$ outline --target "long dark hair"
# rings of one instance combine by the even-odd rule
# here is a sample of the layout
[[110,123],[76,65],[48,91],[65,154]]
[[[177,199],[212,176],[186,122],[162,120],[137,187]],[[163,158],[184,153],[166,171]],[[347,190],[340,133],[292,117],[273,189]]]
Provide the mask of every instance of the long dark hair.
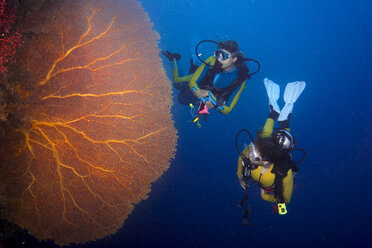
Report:
[[287,151],[283,150],[281,147],[272,136],[268,137],[261,137],[262,131],[258,131],[255,139],[254,142],[255,147],[257,148],[263,158],[274,164],[277,163],[290,159],[290,157]]

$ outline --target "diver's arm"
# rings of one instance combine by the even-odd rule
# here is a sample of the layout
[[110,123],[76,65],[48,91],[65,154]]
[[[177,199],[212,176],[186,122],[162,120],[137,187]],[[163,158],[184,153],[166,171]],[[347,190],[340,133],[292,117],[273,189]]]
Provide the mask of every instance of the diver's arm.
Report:
[[[225,88],[219,93],[219,97],[221,97],[225,101],[222,106],[218,107],[219,112],[226,114],[230,112],[236,105],[243,90],[245,86],[247,78],[248,79],[250,79],[249,70],[246,64],[244,62],[242,65],[238,67],[237,74],[238,77],[230,85]],[[233,94],[232,100],[228,101],[229,97],[231,99],[230,95],[231,95]],[[218,98],[217,103],[221,102]],[[238,91],[236,90],[239,89]]]
[[291,199],[293,188],[293,174],[291,168],[288,172],[287,176],[283,179],[283,196],[285,203],[289,203]]
[[[242,158],[243,157],[239,156],[238,163],[237,175],[239,179],[242,177]],[[243,150],[242,154],[247,158],[248,158],[248,155],[251,149],[251,146],[250,145],[248,146]]]
[[173,61],[174,65],[173,67],[172,65],[172,71],[173,81],[174,83],[189,82],[191,79],[193,75],[193,74],[188,75],[181,77],[179,77],[177,61],[175,60]]
[[[192,92],[194,92],[201,89],[200,85],[199,84],[202,79],[208,71],[211,66],[213,67],[215,65],[216,59],[214,56],[210,56],[205,62],[206,63],[202,63],[194,73],[189,81],[189,87]],[[208,66],[205,65],[208,64]]]
[[[285,203],[289,203],[291,199],[293,188],[293,176],[291,168],[288,172],[287,176],[283,179],[283,196]],[[262,188],[261,191],[261,195],[262,199],[268,201],[277,203],[277,199],[274,196],[274,194],[265,194],[264,190]]]
[[240,185],[245,189],[246,187],[246,183],[244,182],[243,175],[243,167],[242,160],[241,156],[239,156],[238,163],[237,172],[237,176],[239,180]]
[[245,86],[246,81],[244,81],[241,85],[239,89],[234,96],[232,101],[228,104],[225,103],[217,108],[220,113],[227,114],[235,107]]

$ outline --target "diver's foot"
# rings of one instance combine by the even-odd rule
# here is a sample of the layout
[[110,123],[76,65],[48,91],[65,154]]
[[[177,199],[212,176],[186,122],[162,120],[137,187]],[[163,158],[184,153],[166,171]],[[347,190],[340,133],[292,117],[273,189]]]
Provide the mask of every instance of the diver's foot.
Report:
[[289,128],[289,123],[291,116],[291,114],[289,114],[286,120],[284,120],[278,121],[279,125],[280,128],[282,129]]
[[168,60],[172,62],[172,61],[176,60],[177,62],[181,57],[181,55],[176,53],[172,53],[167,50],[166,52],[162,51],[161,52]]
[[269,105],[270,109],[269,118],[272,118],[273,120],[277,120],[280,114],[281,113],[279,113],[276,111],[274,109],[272,105]]

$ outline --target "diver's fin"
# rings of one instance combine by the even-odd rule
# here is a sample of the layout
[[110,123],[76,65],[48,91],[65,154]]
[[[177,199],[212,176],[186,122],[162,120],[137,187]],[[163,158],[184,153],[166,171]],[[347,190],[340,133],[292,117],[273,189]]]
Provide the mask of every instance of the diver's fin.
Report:
[[167,50],[166,52],[162,51],[161,52],[170,62],[174,62],[172,61],[176,60],[178,61],[181,57],[181,55],[176,53],[172,53]]
[[297,82],[292,82],[287,84],[284,94],[284,97],[285,105],[281,111],[279,116],[278,121],[283,121],[288,119],[288,117],[292,112],[294,104],[297,100],[305,88],[307,84],[303,81],[295,81]]
[[269,100],[269,105],[272,106],[274,111],[275,111],[279,114],[280,113],[280,109],[277,103],[278,98],[279,100],[280,90],[279,85],[275,83],[267,78],[265,78],[264,81],[265,86]]

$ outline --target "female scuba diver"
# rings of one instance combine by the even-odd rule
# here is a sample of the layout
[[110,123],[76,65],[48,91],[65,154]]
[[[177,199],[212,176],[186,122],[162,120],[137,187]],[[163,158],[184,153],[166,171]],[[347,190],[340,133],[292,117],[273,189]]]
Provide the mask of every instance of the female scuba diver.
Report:
[[[256,181],[261,189],[261,198],[267,201],[278,203],[277,211],[282,215],[287,213],[285,204],[290,202],[294,183],[294,173],[298,172],[298,165],[305,157],[305,151],[301,149],[295,148],[295,141],[290,132],[289,123],[294,104],[306,86],[305,82],[301,81],[292,82],[287,84],[284,94],[285,105],[281,111],[276,101],[279,99],[280,90],[279,86],[265,77],[264,82],[269,100],[270,112],[262,131],[259,131],[254,140],[250,133],[244,129],[240,130],[236,138],[236,147],[239,154],[237,174],[240,184],[245,191],[245,196],[239,206],[242,207],[248,196],[249,179]],[[242,131],[246,131],[249,135],[252,141],[241,153],[239,150],[237,144],[238,137]],[[291,152],[294,150],[300,150],[304,152],[304,156],[299,162],[293,162]],[[243,211],[244,217],[242,224],[249,224],[248,217],[249,213]],[[280,127],[274,131],[274,123],[277,119]]]
[[[239,45],[236,41],[230,40],[217,42],[209,40],[202,40],[196,47],[196,54],[203,63],[198,67],[192,70],[192,74],[181,77],[179,75],[177,63],[181,56],[177,54],[166,51],[161,53],[168,58],[171,63],[173,80],[175,88],[181,90],[178,99],[180,103],[191,106],[199,104],[198,114],[193,121],[199,123],[199,117],[208,115],[210,109],[216,108],[220,113],[227,114],[235,107],[240,96],[244,88],[246,81],[254,74],[258,72],[260,67],[257,60],[245,58],[243,54],[239,49]],[[204,42],[211,42],[217,44],[218,48],[214,53],[214,56],[210,56],[206,61],[201,60],[198,54],[197,47]],[[245,61],[255,61],[258,65],[258,69],[255,73],[250,73]],[[192,63],[190,67],[195,67]]]

